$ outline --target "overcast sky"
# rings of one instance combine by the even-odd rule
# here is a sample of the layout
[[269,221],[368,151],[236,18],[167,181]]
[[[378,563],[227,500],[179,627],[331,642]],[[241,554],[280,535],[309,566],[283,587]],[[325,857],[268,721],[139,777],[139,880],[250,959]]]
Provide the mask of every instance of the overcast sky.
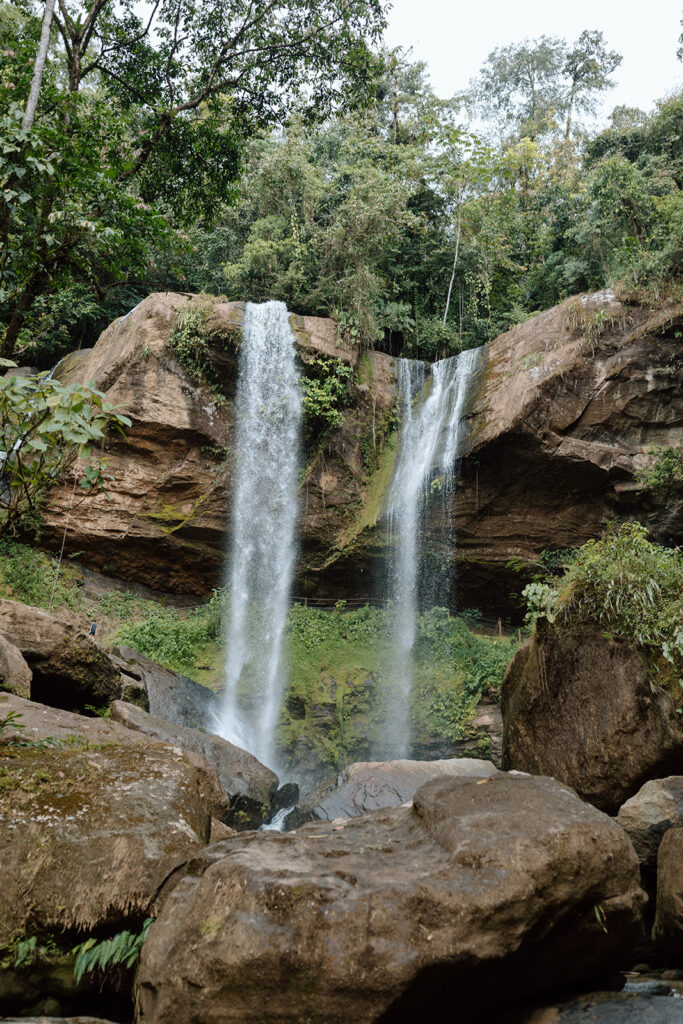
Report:
[[618,86],[607,94],[603,107],[604,120],[616,105],[624,104],[649,109],[655,101],[683,84],[683,65],[675,58],[683,8],[683,0],[460,0],[393,0],[385,40],[388,46],[412,47],[411,58],[428,62],[434,92],[445,98],[464,90],[487,56],[495,48],[542,35],[559,36],[573,42],[584,29],[601,30],[609,47],[621,53],[624,59],[614,76]]

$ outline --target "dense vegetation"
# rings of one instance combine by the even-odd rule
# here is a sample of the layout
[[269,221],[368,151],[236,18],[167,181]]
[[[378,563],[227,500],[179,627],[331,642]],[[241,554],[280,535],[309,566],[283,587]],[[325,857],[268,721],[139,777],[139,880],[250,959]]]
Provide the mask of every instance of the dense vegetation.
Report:
[[555,573],[525,587],[530,621],[536,621],[540,617],[561,628],[581,626],[598,627],[603,633],[644,650],[656,681],[670,688],[678,702],[683,703],[683,557],[680,549],[657,546],[647,540],[647,531],[637,522],[610,527],[602,539],[589,541],[576,551],[565,552]]
[[115,15],[100,0],[80,1],[71,14],[55,13],[34,115],[26,108],[41,27],[37,0],[0,5],[0,185],[0,334],[4,350],[45,368],[66,350],[92,342],[104,325],[155,289],[171,287],[244,299],[283,298],[295,312],[335,315],[349,340],[431,359],[471,346],[573,293],[620,281],[623,293],[654,302],[678,289],[683,257],[683,95],[670,95],[651,112],[617,107],[606,130],[587,134],[583,121],[609,87],[621,59],[597,32],[583,32],[574,43],[543,37],[493,51],[467,93],[445,101],[433,94],[424,65],[410,63],[403,53],[376,50],[383,15],[380,3],[290,0],[272,23],[266,5],[233,0],[217,7],[194,1],[120,5]]
[[[321,757],[332,769],[367,753],[381,709],[382,666],[387,663],[385,646],[391,611],[368,607],[345,612],[342,602],[333,613],[296,604],[289,613],[286,643],[291,676],[281,726],[281,743],[291,754],[302,735],[308,735]],[[95,619],[104,644],[125,643],[170,669],[184,673],[214,688],[222,684],[224,656],[222,620],[225,613],[225,597],[219,592],[206,604],[190,609],[171,608],[126,592],[112,592],[92,598],[84,592],[79,571],[27,546],[6,540],[0,543],[0,595],[52,610],[85,625]],[[413,707],[417,743],[454,743],[468,739],[476,705],[484,692],[499,690],[505,669],[516,647],[515,640],[476,635],[463,618],[451,616],[445,609],[435,608],[420,617],[416,647],[416,680]],[[353,733],[348,729],[350,718],[356,721]],[[326,720],[326,728],[317,728],[322,717]]]

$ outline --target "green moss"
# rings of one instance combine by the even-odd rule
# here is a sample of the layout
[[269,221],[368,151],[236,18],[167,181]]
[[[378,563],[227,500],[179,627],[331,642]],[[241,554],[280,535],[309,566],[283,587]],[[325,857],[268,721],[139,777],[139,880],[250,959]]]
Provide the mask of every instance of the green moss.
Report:
[[358,512],[351,522],[342,529],[335,539],[336,552],[342,552],[355,542],[362,533],[376,526],[381,514],[386,493],[390,484],[396,455],[397,432],[393,432],[386,440],[377,458],[377,466],[367,482]]
[[150,519],[156,522],[162,532],[166,534],[173,534],[202,516],[203,512],[203,506],[213,492],[210,491],[200,495],[191,505],[189,510],[177,504],[169,504],[161,503],[156,510],[140,514],[142,518]]

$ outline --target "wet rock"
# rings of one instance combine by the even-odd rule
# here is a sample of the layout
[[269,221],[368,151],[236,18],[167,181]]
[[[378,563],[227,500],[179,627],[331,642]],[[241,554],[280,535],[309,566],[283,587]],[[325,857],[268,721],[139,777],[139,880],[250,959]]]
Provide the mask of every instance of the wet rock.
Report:
[[496,1016],[489,1024],[679,1024],[683,1018],[683,1002],[669,990],[668,994],[657,995],[647,992],[600,992],[591,994],[566,1003],[525,1011],[515,1011]]
[[4,637],[0,635],[0,691],[12,692],[21,697],[29,699],[32,675],[31,671],[20,650]]
[[273,798],[271,808],[271,817],[279,811],[289,807],[293,807],[299,799],[300,794],[299,787],[296,783],[289,782],[285,784],[278,789]]
[[537,634],[520,648],[506,671],[502,692],[504,731],[503,767],[554,777],[573,787],[581,796],[606,812],[616,814],[620,806],[649,778],[683,771],[683,725],[671,698],[649,678],[643,656],[638,651],[589,630],[566,633],[541,626]]
[[311,821],[354,817],[382,807],[398,806],[411,800],[418,789],[432,779],[445,775],[481,778],[488,778],[498,772],[491,762],[474,759],[457,759],[426,761],[397,760],[382,762],[361,762],[353,764],[332,779],[323,783],[307,794],[287,817],[284,828],[291,830]]
[[[147,710],[152,714],[175,724],[192,728],[212,729],[220,707],[220,700],[214,692],[189,678],[164,668],[145,656],[128,647],[115,647],[111,653],[111,658],[122,674],[128,678],[131,688],[135,683],[143,688],[147,696]],[[128,702],[138,704],[138,700]]]
[[[148,1024],[236,1022],[243,1024],[313,1020],[321,1024],[391,1024],[426,1019],[432,1024],[453,1020],[453,1007],[463,1023],[504,1003],[582,981],[617,965],[640,933],[644,895],[638,884],[638,861],[627,837],[617,824],[552,779],[498,774],[489,779],[441,777],[416,792],[412,806],[388,808],[342,822],[312,824],[292,833],[256,832],[205,849],[193,863],[193,875],[183,878],[168,896],[143,948],[139,977],[142,1013]],[[595,905],[601,906],[608,932],[596,920]]]
[[230,799],[230,810],[224,820],[226,824],[239,828],[258,827],[268,815],[278,782],[278,777],[251,754],[216,735],[172,723],[148,713],[133,705],[116,700],[112,705],[112,716],[115,721],[128,728],[165,743],[199,754],[215,767],[221,786]]
[[646,868],[654,868],[657,863],[657,854],[663,835],[670,827],[683,826],[683,776],[672,776],[662,779],[650,780],[632,797],[623,804],[619,810],[617,820],[629,835],[641,862]]
[[660,843],[657,862],[657,890],[656,915],[653,930],[653,938],[661,948],[679,958],[683,949],[683,827],[670,828],[665,834]]
[[95,642],[70,624],[40,609],[0,598],[0,633],[18,649],[30,666],[32,673],[30,692],[31,699],[51,706],[72,710],[85,710],[87,706],[104,707],[120,694],[120,677],[111,661]]
[[[544,549],[575,546],[596,535],[613,515],[637,516],[661,539],[681,537],[683,501],[657,502],[639,490],[634,475],[648,463],[648,447],[680,444],[681,375],[663,368],[679,365],[681,310],[675,306],[657,310],[623,306],[612,293],[603,292],[572,299],[513,328],[489,344],[485,369],[473,382],[463,460],[452,506],[435,496],[426,543],[441,570],[452,552],[452,529],[456,532],[460,604],[499,610],[509,591],[519,592],[521,578],[507,564],[534,561]],[[222,403],[179,364],[167,345],[181,309],[191,303],[207,307],[207,348],[228,399],[233,396],[243,305],[173,293],[153,294],[105,330],[91,353],[61,365],[62,380],[94,380],[110,401],[125,404],[133,422],[125,438],[108,437],[109,499],[101,494],[86,495],[70,525],[66,547],[94,569],[115,561],[120,576],[165,591],[208,595],[220,580],[230,506],[234,419],[231,400]],[[373,576],[384,568],[387,547],[380,516],[383,491],[390,477],[393,449],[383,438],[392,433],[397,361],[382,352],[360,353],[344,343],[332,319],[290,317],[303,364],[326,354],[356,369],[359,381],[341,424],[330,431],[302,482],[301,552],[295,594],[325,597],[369,597]],[[64,485],[53,490],[45,516],[45,539],[55,548],[61,544],[71,490]],[[597,314],[608,326],[599,339],[588,340],[585,328]]]

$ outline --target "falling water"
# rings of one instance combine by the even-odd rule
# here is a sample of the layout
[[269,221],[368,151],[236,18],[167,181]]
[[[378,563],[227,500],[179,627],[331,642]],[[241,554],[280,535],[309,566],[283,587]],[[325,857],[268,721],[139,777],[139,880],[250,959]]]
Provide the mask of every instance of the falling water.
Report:
[[273,739],[284,686],[283,641],[295,555],[301,405],[293,337],[285,304],[271,301],[260,305],[247,303],[240,357],[235,413],[236,431],[232,545],[229,582],[230,610],[227,628],[226,688],[219,729],[222,736],[254,753],[263,763],[274,765]]
[[456,462],[460,452],[464,405],[470,379],[479,361],[481,350],[468,350],[455,357],[432,364],[431,389],[422,404],[415,407],[427,381],[427,366],[422,362],[401,360],[399,375],[399,394],[402,426],[399,443],[399,453],[388,496],[387,519],[392,554],[389,575],[389,594],[393,607],[393,617],[386,715],[383,723],[381,747],[384,757],[407,757],[410,745],[410,703],[413,681],[413,649],[416,637],[420,572],[420,550],[426,511],[432,482],[440,474],[439,487],[444,494],[452,492]]

